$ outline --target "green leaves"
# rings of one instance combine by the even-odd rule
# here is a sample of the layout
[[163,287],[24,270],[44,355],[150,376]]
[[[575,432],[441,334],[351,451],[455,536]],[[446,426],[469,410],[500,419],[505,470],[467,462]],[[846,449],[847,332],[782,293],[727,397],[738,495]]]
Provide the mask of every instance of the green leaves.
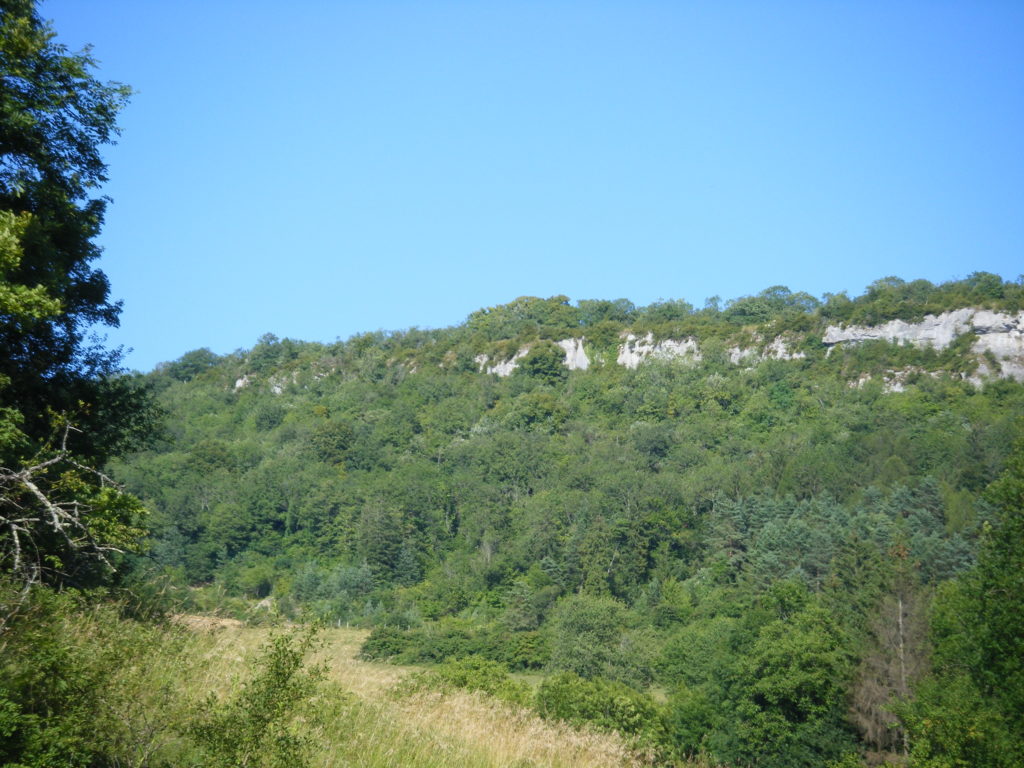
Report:
[[298,635],[277,634],[271,637],[253,663],[254,670],[250,678],[234,697],[222,702],[212,694],[202,706],[201,713],[188,731],[207,752],[209,765],[219,768],[301,768],[306,765],[305,754],[308,738],[301,735],[292,725],[302,703],[313,694],[324,673],[320,668],[305,669],[304,661],[314,644],[314,632],[308,630]]
[[[819,331],[832,317],[804,296],[776,287],[748,300],[698,311],[679,302],[662,302],[649,312],[611,303],[582,303],[573,322],[585,322],[591,367],[568,373],[555,340],[569,337],[574,308],[561,300],[526,300],[484,311],[454,329],[367,334],[329,346],[263,338],[254,350],[216,358],[194,353],[156,373],[177,439],[118,468],[160,509],[157,546],[164,564],[186,564],[186,579],[247,596],[271,594],[284,616],[314,615],[377,628],[364,648],[366,655],[409,663],[435,663],[475,654],[520,669],[559,671],[667,690],[672,698],[669,741],[678,751],[740,766],[817,766],[870,745],[847,724],[849,698],[864,693],[865,713],[890,737],[876,740],[879,750],[902,750],[888,710],[893,697],[890,638],[875,625],[910,615],[899,606],[972,567],[980,522],[989,514],[978,494],[1004,462],[1024,401],[1024,389],[1009,381],[978,388],[930,373],[965,354],[968,337],[949,356],[883,343],[824,353]],[[666,333],[693,330],[706,356],[688,363],[649,361],[630,371],[614,363],[619,334],[660,317]],[[736,352],[759,346],[782,326],[806,358],[762,361]],[[858,375],[920,365],[903,392],[884,392],[880,382],[858,387]],[[481,374],[478,353],[504,360],[528,343],[533,351],[508,378]],[[942,287],[889,283],[878,287],[879,303],[894,290],[922,303],[954,295]],[[744,318],[768,314],[775,324],[743,327]],[[923,659],[922,633],[901,633]],[[983,698],[991,683],[973,683]],[[1001,302],[1016,300],[1006,285]]]
[[21,241],[32,218],[30,213],[16,214],[10,211],[0,210],[0,315],[19,319],[23,322],[38,320],[56,315],[61,311],[61,302],[48,294],[45,286],[40,285],[31,286],[11,283],[11,275],[17,271],[21,265],[23,253]]
[[[88,53],[72,54],[55,42],[52,30],[41,20],[31,0],[9,0],[0,16],[0,347],[0,405],[15,404],[23,417],[22,431],[37,445],[52,437],[55,425],[46,413],[75,413],[82,435],[72,435],[72,446],[86,461],[108,458],[122,428],[129,428],[136,415],[123,409],[100,413],[104,397],[102,380],[118,372],[119,354],[85,343],[86,334],[97,324],[116,325],[121,306],[110,300],[108,278],[91,264],[101,253],[94,239],[100,232],[106,200],[89,196],[107,177],[101,149],[117,135],[116,116],[129,95],[125,86],[101,83],[92,76],[94,63]],[[0,453],[0,464],[13,465],[16,457]]]
[[656,705],[648,697],[621,683],[599,678],[585,679],[570,672],[563,672],[545,679],[537,691],[536,707],[542,716],[553,719],[560,719],[576,725],[589,724],[605,730],[613,730],[625,734],[633,735],[649,732],[653,735],[661,736],[661,713]]
[[45,187],[48,195],[58,191],[71,201],[83,199],[88,191],[104,181],[106,168],[100,153],[100,146],[110,142],[117,134],[115,117],[129,97],[130,89],[120,84],[103,84],[95,80],[91,73],[95,63],[88,51],[70,55],[66,48],[54,42],[55,33],[38,16],[32,0],[11,0],[6,2],[0,26],[0,77],[4,86],[0,91],[0,148],[5,158],[0,170],[0,197],[15,194],[31,198]]
[[936,598],[932,626],[935,645],[934,673],[902,711],[911,735],[913,765],[925,768],[948,768],[971,765],[1012,766],[1024,762],[1024,549],[1024,444],[1018,443],[1002,476],[989,487],[986,496],[997,506],[993,521],[985,526],[977,566],[954,582],[945,584]]
[[618,659],[618,650],[625,618],[625,606],[614,599],[583,594],[565,597],[553,610],[550,625],[552,655],[550,665],[553,670],[566,671],[588,678],[600,676],[614,677]]
[[400,696],[406,696],[425,691],[449,692],[454,689],[482,692],[493,697],[513,704],[524,705],[531,700],[531,692],[529,686],[512,678],[504,664],[478,656],[473,655],[445,662],[430,670],[414,674],[402,681],[396,693]]
[[110,301],[106,275],[90,266],[100,252],[94,241],[102,222],[105,199],[89,199],[93,189],[107,179],[101,149],[117,135],[116,116],[129,92],[121,85],[100,83],[91,76],[94,63],[88,53],[72,54],[54,41],[55,34],[39,17],[31,0],[8,0],[0,15],[0,350],[0,461],[3,495],[0,499],[0,561],[26,579],[89,580],[76,556],[87,551],[108,562],[105,553],[137,542],[140,505],[92,470],[146,429],[151,413],[138,383],[118,376],[119,355],[83,341],[94,324],[116,324],[120,307]]
[[738,721],[735,725],[735,744],[723,755],[747,765],[768,764],[781,767],[818,766],[823,758],[838,757],[854,743],[845,722],[845,690],[851,669],[850,658],[842,637],[827,613],[813,603],[791,618],[772,621],[761,628],[755,641],[738,666],[736,679],[730,688],[730,697],[735,703]]

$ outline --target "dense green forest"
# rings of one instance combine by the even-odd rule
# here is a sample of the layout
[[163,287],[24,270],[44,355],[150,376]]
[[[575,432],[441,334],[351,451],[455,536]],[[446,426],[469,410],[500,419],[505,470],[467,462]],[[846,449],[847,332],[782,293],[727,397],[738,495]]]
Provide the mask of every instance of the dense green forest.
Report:
[[92,59],[60,47],[30,0],[1,0],[0,27],[0,763],[12,766],[336,765],[330,754],[368,755],[369,741],[392,740],[368,765],[452,765],[460,759],[421,753],[410,736],[304,660],[316,651],[315,633],[272,634],[238,681],[213,691],[215,646],[186,632],[170,615],[212,613],[261,624],[362,628],[362,659],[424,666],[392,691],[395,698],[468,689],[546,719],[623,736],[633,764],[850,768],[887,762],[926,768],[1024,765],[1024,385],[1010,376],[1016,364],[983,342],[990,326],[960,325],[948,343],[904,343],[883,335],[826,342],[830,329],[919,323],[967,309],[1010,320],[1024,310],[1024,283],[981,272],[942,284],[883,277],[859,295],[812,296],[780,286],[732,300],[632,302],[527,297],[475,312],[454,328],[368,333],[329,345],[263,336],[253,348],[225,355],[197,349],[144,375],[125,373],[119,355],[91,341],[94,326],[117,324],[120,308],[95,260],[106,201],[96,191],[107,178],[100,150],[117,135],[116,117],[130,91],[94,79]]
[[[282,606],[313,607],[327,617],[349,621],[402,606],[431,620],[467,608],[499,605],[520,578],[549,579],[560,593],[597,591],[634,604],[652,584],[691,577],[724,551],[716,542],[739,515],[744,556],[726,561],[732,571],[763,559],[749,546],[761,540],[761,529],[799,518],[831,537],[817,553],[778,552],[758,582],[797,576],[815,591],[823,585],[836,546],[855,533],[888,548],[901,536],[922,547],[926,539],[956,555],[915,548],[911,556],[929,563],[928,582],[948,578],[968,562],[981,512],[979,495],[1003,467],[1020,415],[1021,387],[995,378],[980,388],[961,379],[978,364],[961,339],[944,351],[875,342],[829,348],[819,340],[833,305],[856,306],[865,317],[890,314],[874,303],[913,315],[949,296],[949,305],[1019,305],[1022,287],[978,275],[928,290],[890,278],[873,285],[863,297],[824,303],[777,287],[718,309],[694,310],[681,301],[634,309],[628,303],[525,299],[472,314],[464,325],[445,330],[366,334],[330,346],[265,336],[253,349],[222,357],[197,349],[146,377],[169,418],[152,448],[113,465],[117,475],[151,508],[152,560],[189,585],[218,581],[232,594],[274,595]],[[702,359],[650,360],[631,370],[611,362],[622,336],[654,327],[666,338],[694,332],[702,342]],[[727,345],[793,333],[790,358],[731,363]],[[574,333],[607,340],[591,348],[598,362],[586,370],[567,370],[562,350],[550,341]],[[482,374],[478,355],[507,356],[525,344],[530,350],[510,377]],[[887,392],[882,372],[911,371],[905,392]],[[909,515],[918,506],[933,510],[930,524]],[[735,320],[753,314],[766,317],[760,326]]]
[[[223,356],[197,349],[146,377],[167,415],[163,433],[150,448],[114,463],[111,470],[150,508],[151,545],[137,572],[186,587],[192,604],[252,617],[270,609],[285,616],[375,627],[362,652],[368,658],[427,664],[477,658],[550,675],[548,694],[572,717],[572,698],[635,696],[651,715],[629,725],[669,756],[699,755],[727,765],[810,766],[856,754],[895,758],[909,751],[925,766],[967,733],[978,733],[958,748],[993,766],[1017,727],[985,687],[964,690],[980,725],[933,733],[932,709],[946,706],[935,615],[963,597],[984,536],[995,537],[1003,511],[990,489],[1005,469],[1024,414],[1024,387],[993,377],[980,386],[967,380],[985,358],[971,353],[972,332],[942,350],[878,341],[827,346],[820,340],[829,323],[918,318],[968,306],[1018,312],[1022,285],[979,273],[941,286],[886,277],[857,297],[831,296],[822,301],[780,287],[698,310],[679,300],[638,308],[627,302],[528,298],[474,313],[454,329],[366,334],[328,346],[264,336],[254,348]],[[701,355],[619,366],[615,351],[627,335],[697,338]],[[593,362],[586,370],[568,370],[558,339],[582,338]],[[786,338],[786,357],[731,358],[728,350]],[[508,377],[483,372],[486,360],[505,360],[521,347],[529,350]],[[910,371],[900,392],[886,386],[884,373]],[[942,642],[966,642],[958,624]],[[964,659],[949,653],[950,675]]]

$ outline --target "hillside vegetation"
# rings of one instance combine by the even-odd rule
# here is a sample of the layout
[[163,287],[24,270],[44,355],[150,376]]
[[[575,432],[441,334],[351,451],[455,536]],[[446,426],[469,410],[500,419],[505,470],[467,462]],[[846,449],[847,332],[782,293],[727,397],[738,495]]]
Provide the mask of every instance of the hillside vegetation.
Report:
[[[909,752],[924,765],[953,748],[930,730],[947,693],[935,686],[942,643],[928,617],[962,596],[985,535],[997,536],[1003,510],[984,493],[1005,468],[1024,413],[1024,387],[1010,379],[970,379],[986,358],[973,352],[969,331],[943,349],[881,341],[828,345],[820,341],[827,325],[915,319],[964,307],[1019,313],[1023,287],[982,273],[942,286],[885,278],[859,297],[831,296],[822,301],[781,288],[698,310],[679,300],[637,308],[628,302],[525,298],[472,314],[463,325],[443,330],[366,334],[328,346],[266,336],[252,349],[221,357],[198,349],[148,375],[167,417],[163,439],[112,469],[150,509],[151,546],[132,578],[202,588],[178,592],[191,608],[373,627],[363,657],[429,665],[473,658],[546,675],[547,712],[631,734],[663,761],[693,756],[727,765],[818,766],[829,760],[892,759]],[[617,351],[627,334],[696,339],[701,354],[618,366]],[[985,709],[979,745],[1014,743],[1008,712],[986,698],[993,692],[958,666],[958,679]],[[585,337],[589,369],[569,370],[559,339]],[[526,348],[508,377],[485,373],[486,361],[506,360]],[[629,713],[608,713],[615,697],[635,701]],[[764,351],[778,337],[786,343],[781,357]],[[761,350],[736,362],[734,347]],[[912,699],[920,689],[939,699]]]
[[454,328],[366,334],[328,345],[263,336],[253,349],[220,356],[200,348],[143,376],[124,373],[120,351],[103,349],[93,331],[117,324],[121,308],[96,262],[106,204],[104,155],[131,90],[96,78],[91,53],[67,51],[31,0],[0,0],[0,765],[12,768],[302,768],[306,766],[694,766],[840,768],[894,762],[917,768],[1024,766],[1024,284],[981,272],[942,285],[884,277],[859,296],[814,297],[778,286],[731,301],[633,303],[525,297],[474,313]]
[[543,719],[526,708],[465,691],[394,694],[409,670],[354,659],[365,631],[337,629],[315,631],[243,626],[237,622],[190,616],[155,623],[123,618],[110,604],[97,605],[39,595],[4,641],[5,659],[32,657],[37,664],[12,680],[12,663],[5,664],[6,680],[25,705],[46,706],[46,716],[19,715],[5,697],[0,713],[0,765],[35,765],[57,768],[68,766],[256,766],[393,768],[495,768],[512,765],[548,765],[563,768],[596,768],[639,764],[626,744],[617,736]]

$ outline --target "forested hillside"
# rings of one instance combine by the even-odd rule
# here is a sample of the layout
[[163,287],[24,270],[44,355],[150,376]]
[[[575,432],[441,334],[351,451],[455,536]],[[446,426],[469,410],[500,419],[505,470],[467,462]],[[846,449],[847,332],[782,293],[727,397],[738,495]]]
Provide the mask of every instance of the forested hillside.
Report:
[[655,302],[523,298],[476,312],[452,329],[368,333],[329,345],[265,336],[251,349],[221,356],[200,348],[143,375],[125,372],[121,350],[105,348],[94,332],[118,324],[121,308],[97,263],[105,206],[105,153],[131,89],[98,80],[89,50],[70,52],[30,0],[0,0],[0,765],[14,768],[363,766],[369,768],[672,766],[679,768],[845,768],[892,763],[918,768],[1020,768],[1024,759],[1024,285],[983,271],[941,285],[883,277],[860,295],[811,296],[779,286],[733,300]]
[[[974,642],[947,624],[941,638],[927,618],[969,595],[981,538],[1003,536],[1000,502],[985,492],[1004,470],[1024,414],[1024,387],[1013,378],[1024,287],[984,273],[941,285],[886,277],[855,298],[834,294],[823,301],[779,287],[725,303],[713,298],[701,310],[676,300],[636,308],[630,302],[524,298],[477,312],[453,329],[364,334],[329,346],[264,336],[254,348],[221,357],[198,349],[147,376],[166,414],[164,434],[151,448],[111,467],[151,511],[152,544],[135,573],[189,587],[192,604],[244,612],[258,599],[263,611],[375,627],[363,655],[419,663],[482,657],[516,670],[545,671],[550,711],[638,734],[662,757],[696,755],[728,765],[815,766],[829,760],[914,753],[922,764],[953,749],[976,756],[1020,738],[1010,710],[972,664],[943,655],[943,643]],[[624,720],[581,702],[633,696],[642,716]],[[935,734],[935,716],[944,706],[977,721],[973,736],[957,736],[965,720]],[[943,664],[967,664],[957,678],[965,696],[953,704],[937,681]],[[901,343],[866,332],[892,320],[925,324]],[[927,335],[960,309],[963,331],[938,341]],[[868,330],[839,343],[826,340],[853,326]],[[1011,342],[985,345],[992,332]]]

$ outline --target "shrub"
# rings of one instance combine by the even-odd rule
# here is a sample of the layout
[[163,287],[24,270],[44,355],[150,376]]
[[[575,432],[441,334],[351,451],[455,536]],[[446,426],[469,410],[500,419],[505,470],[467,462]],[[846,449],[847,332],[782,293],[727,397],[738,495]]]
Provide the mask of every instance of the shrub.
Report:
[[649,697],[620,683],[600,678],[584,679],[572,673],[564,672],[544,680],[537,693],[536,708],[544,718],[564,720],[574,725],[590,724],[604,730],[612,730],[631,735],[647,734],[656,741],[661,741],[662,719],[659,709]]
[[407,629],[391,626],[375,628],[364,642],[359,657],[365,660],[389,661],[412,664],[437,664],[456,659],[477,656],[501,663],[514,670],[539,669],[547,664],[549,653],[545,636],[536,631],[508,633],[496,627],[474,627],[457,620],[443,620],[439,622]]
[[530,691],[527,685],[512,678],[507,667],[500,663],[477,656],[471,656],[463,659],[447,662],[434,669],[415,674],[401,684],[397,692],[400,695],[430,690],[445,692],[457,689],[482,692],[494,697],[508,702],[523,705],[529,700]]
[[365,660],[374,660],[383,661],[392,660],[405,652],[410,646],[410,633],[397,627],[389,626],[379,626],[373,629],[362,645],[359,654],[359,658]]
[[267,766],[297,768],[304,765],[308,740],[292,725],[298,708],[314,691],[323,674],[319,668],[303,670],[304,659],[315,638],[310,630],[300,635],[279,634],[271,637],[256,660],[252,676],[235,697],[222,702],[212,695],[201,705],[199,715],[189,729],[191,735],[206,751],[210,759],[208,765],[220,768],[241,768],[249,766]]
[[481,650],[482,655],[505,664],[512,670],[541,669],[546,666],[550,658],[550,652],[546,636],[538,631],[508,632],[499,630],[488,634]]
[[75,768],[79,766],[138,764],[137,755],[151,752],[175,730],[176,724],[164,713],[143,723],[138,711],[163,705],[167,697],[154,676],[145,672],[159,668],[166,650],[173,653],[181,635],[155,624],[149,625],[120,618],[120,604],[97,604],[74,592],[58,594],[40,586],[20,597],[17,586],[0,579],[0,764],[30,768]]
[[561,599],[554,608],[548,627],[551,644],[551,666],[553,670],[571,672],[583,677],[614,676],[609,674],[620,662],[622,629],[626,622],[626,610],[624,605],[613,598],[586,594],[574,594]]

